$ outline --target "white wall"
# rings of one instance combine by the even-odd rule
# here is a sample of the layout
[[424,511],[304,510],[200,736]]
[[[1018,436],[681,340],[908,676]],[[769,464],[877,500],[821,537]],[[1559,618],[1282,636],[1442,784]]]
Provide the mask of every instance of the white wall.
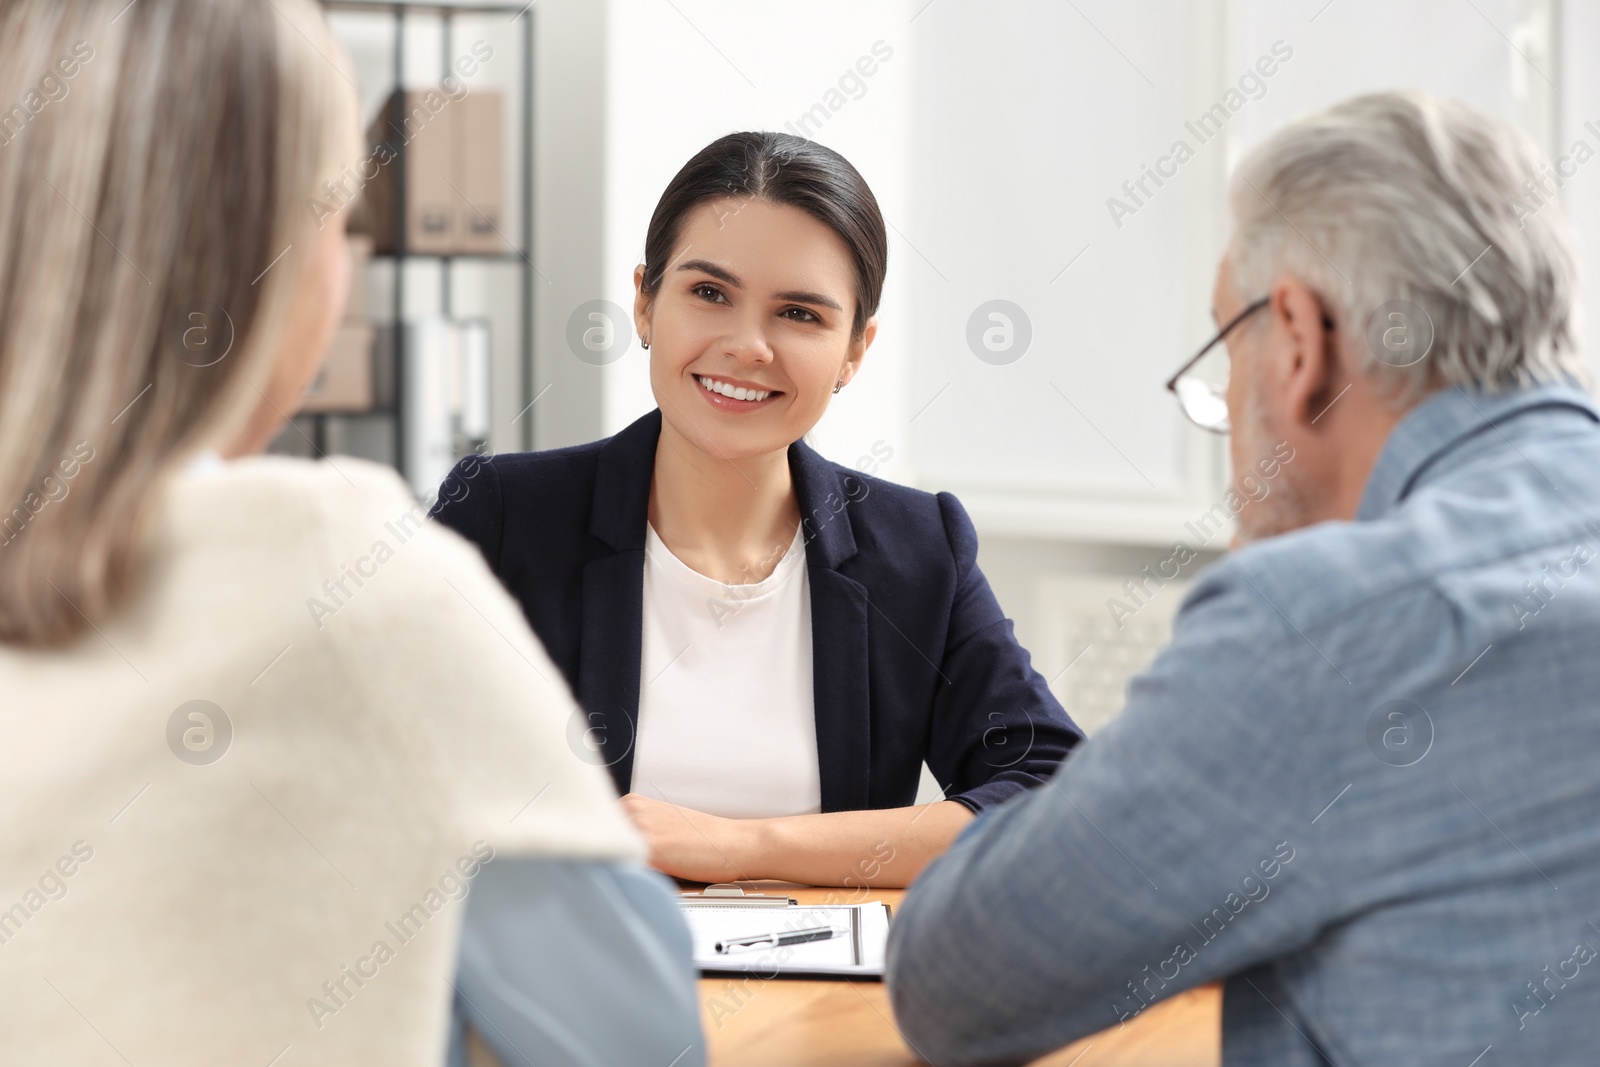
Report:
[[1559,109],[1561,131],[1557,138],[1557,158],[1573,151],[1574,144],[1581,140],[1595,156],[1579,168],[1562,190],[1562,202],[1577,231],[1586,279],[1583,296],[1587,360],[1600,380],[1600,63],[1595,62],[1600,49],[1600,5],[1584,0],[1568,0],[1561,13],[1562,45],[1559,66],[1563,91]]
[[[1221,458],[1215,442],[1186,426],[1160,383],[1207,332],[1210,274],[1225,237],[1224,175],[1245,149],[1292,117],[1373,88],[1414,85],[1467,100],[1564,146],[1600,113],[1600,83],[1588,64],[1600,14],[1570,0],[1487,0],[1396,5],[1384,0],[1093,0],[981,4],[958,0],[828,0],[805,8],[715,0],[550,0],[539,4],[536,225],[541,273],[536,391],[552,386],[537,410],[541,447],[610,434],[650,406],[645,354],[634,344],[618,362],[598,368],[573,357],[566,340],[567,315],[586,300],[605,299],[626,310],[650,212],[669,178],[697,148],[729,130],[791,125],[880,39],[894,55],[815,135],[853,160],[872,184],[891,226],[892,257],[879,337],[864,374],[837,402],[817,434],[826,450],[846,462],[882,439],[896,450],[896,476],[969,493],[987,526],[1015,535],[1158,542],[1216,492]],[[992,366],[969,350],[967,322],[980,304],[999,297],[1020,304],[1032,324],[1032,348],[1017,362]],[[1278,43],[1290,54],[1217,136],[1202,142],[1192,124]],[[1144,202],[1123,191],[1182,139],[1195,153]],[[1582,173],[1568,193],[1574,216],[1586,227],[1598,197],[1571,198],[1599,178]],[[1538,20],[1564,29],[1566,63],[1549,50]],[[1569,85],[1564,111],[1543,78]],[[1112,198],[1135,208],[1117,217]]]
[[[566,315],[584,301],[602,297],[626,309],[649,215],[664,185],[693,151],[736,128],[781,129],[807,111],[876,40],[894,49],[859,100],[848,100],[814,135],[852,159],[872,183],[891,227],[891,266],[878,341],[859,380],[837,400],[816,435],[823,452],[847,464],[882,440],[896,451],[889,477],[962,495],[983,534],[982,562],[1026,643],[1039,626],[1031,594],[1046,573],[1129,574],[1218,497],[1224,471],[1220,441],[1189,427],[1161,383],[1211,331],[1208,288],[1226,236],[1225,177],[1242,152],[1291,118],[1370,89],[1413,85],[1466,100],[1514,122],[1563,152],[1580,136],[1599,151],[1600,113],[1600,6],[1575,0],[1433,0],[1396,5],[1388,0],[1008,0],[824,0],[804,8],[714,0],[540,0],[538,252],[542,272],[537,388],[554,383],[536,411],[541,448],[611,434],[651,406],[644,353],[635,345],[613,366],[587,366],[566,346]],[[968,347],[967,323],[980,304],[1000,297],[1023,307],[1034,329],[1030,350],[1009,365],[984,362]],[[1591,256],[1600,245],[1600,163],[1590,163],[1569,181],[1563,197]],[[1271,76],[1203,143],[1190,126],[1281,41]],[[1195,154],[1135,205],[1122,185],[1137,180],[1182,138]],[[1600,266],[1591,264],[1583,299],[1592,322],[1600,315]],[[1137,208],[1114,216],[1112,197]]]
[[[1208,305],[1204,281],[1222,238],[1214,209],[1225,158],[1217,143],[1203,145],[1148,197],[1131,202],[1122,188],[1187,135],[1183,122],[1217,100],[1218,15],[1210,0],[1182,4],[1085,0],[1077,5],[932,3],[916,21],[917,81],[913,112],[914,236],[924,254],[912,293],[918,356],[914,370],[916,466],[924,482],[958,490],[982,529],[1035,536],[1148,541],[1166,540],[1211,495],[1217,443],[1188,426],[1161,384],[1204,333]],[[1015,303],[1032,326],[1032,344],[1013,362],[997,366],[974,353],[968,333],[973,314],[994,298]],[[1130,205],[1133,214],[1111,213],[1112,196]]]
[[534,264],[539,270],[534,288],[535,348],[533,395],[539,397],[531,413],[535,448],[547,449],[603,437],[604,379],[568,351],[565,336],[568,313],[583,302],[610,291],[604,237],[607,213],[602,176],[606,173],[607,72],[609,63],[608,5],[590,0],[553,0],[536,7],[535,86]]
[[[1207,314],[1214,267],[1226,237],[1225,177],[1244,151],[1295,117],[1370,90],[1414,86],[1464,100],[1518,124],[1548,146],[1554,143],[1560,69],[1550,42],[1564,6],[1557,0],[1489,0],[1396,4],[1389,0],[1090,0],[982,5],[939,0],[915,22],[917,77],[912,107],[913,239],[926,255],[912,286],[917,358],[913,372],[914,439],[916,468],[925,483],[959,490],[984,530],[1016,536],[1122,543],[1165,540],[1219,492],[1220,457],[1216,442],[1186,426],[1162,382],[1213,329]],[[1019,305],[1032,324],[1032,346],[1016,363],[992,366],[970,350],[966,326],[975,309],[998,296]],[[1571,68],[1593,82],[1594,6],[1569,3]],[[1228,117],[1219,134],[1199,136],[1198,118],[1220,101]],[[1128,190],[1159,164],[1169,176]],[[1194,155],[1179,162],[1172,149],[1180,142]]]

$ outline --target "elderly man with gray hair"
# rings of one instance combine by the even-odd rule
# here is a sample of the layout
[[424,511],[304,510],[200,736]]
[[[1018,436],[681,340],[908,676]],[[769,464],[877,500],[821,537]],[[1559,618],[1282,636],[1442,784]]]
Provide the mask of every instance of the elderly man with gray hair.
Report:
[[1183,601],[1170,644],[1129,687],[1125,712],[1072,755],[1045,787],[979,818],[913,887],[891,933],[888,980],[901,1029],[916,1050],[937,1065],[1018,1063],[1136,1015],[1149,1004],[1198,984],[1222,980],[1225,1065],[1590,1063],[1600,1006],[1600,412],[1581,387],[1575,325],[1576,262],[1558,204],[1529,212],[1524,190],[1542,177],[1537,154],[1517,132],[1469,108],[1415,93],[1358,98],[1279,132],[1241,164],[1230,190],[1235,229],[1212,295],[1219,336],[1170,383],[1193,420],[1230,436],[1235,479],[1262,474],[1272,490],[1238,514],[1240,548],[1206,572]]

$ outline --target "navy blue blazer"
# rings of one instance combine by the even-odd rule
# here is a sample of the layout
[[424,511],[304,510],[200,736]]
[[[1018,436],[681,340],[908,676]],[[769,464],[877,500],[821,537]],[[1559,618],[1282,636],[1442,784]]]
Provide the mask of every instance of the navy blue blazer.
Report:
[[[812,616],[815,715],[823,812],[912,805],[924,759],[949,798],[979,812],[1044,781],[1082,737],[1031,663],[976,563],[977,539],[972,524],[954,496],[915,491],[830,462],[799,441],[788,454],[803,520]],[[607,440],[551,451],[465,458],[447,477],[431,515],[477,544],[572,687],[620,793],[629,791],[640,688],[643,583],[648,501],[662,416],[655,410]]]

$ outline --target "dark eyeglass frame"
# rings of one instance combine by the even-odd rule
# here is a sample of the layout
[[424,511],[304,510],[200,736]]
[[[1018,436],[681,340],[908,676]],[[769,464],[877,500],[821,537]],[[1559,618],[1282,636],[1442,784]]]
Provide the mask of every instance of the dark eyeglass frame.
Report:
[[[1194,417],[1177,389],[1178,383],[1201,359],[1226,338],[1228,334],[1249,317],[1269,304],[1272,298],[1268,295],[1252,301],[1219,329],[1217,333],[1177,370],[1165,384],[1165,389],[1176,396],[1186,416],[1198,426],[1213,433],[1224,434],[1229,433],[1229,427],[1225,425],[1220,427],[1207,425]],[[1322,316],[1322,324],[1328,332],[1334,329],[1334,321],[1324,312]]]

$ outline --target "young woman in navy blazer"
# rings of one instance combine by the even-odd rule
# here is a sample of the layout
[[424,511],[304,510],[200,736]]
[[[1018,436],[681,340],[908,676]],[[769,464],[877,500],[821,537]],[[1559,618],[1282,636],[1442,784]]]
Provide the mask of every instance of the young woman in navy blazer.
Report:
[[[612,438],[573,448],[463,460],[443,484],[434,515],[479,546],[572,686],[585,715],[568,729],[575,749],[608,767],[657,868],[698,882],[773,877],[811,884],[905,886],[977,813],[1046,780],[1081,736],[1022,650],[977,564],[974,526],[954,497],[898,486],[825,460],[801,440],[858,370],[873,337],[888,251],[884,225],[873,194],[851,164],[824,146],[783,133],[738,133],[717,140],[685,164],[657,204],[636,278],[635,316],[658,407]],[[759,613],[741,611],[741,591],[766,589],[789,560],[810,608],[809,650],[774,643],[769,664],[718,660],[718,646]],[[664,564],[689,580],[720,582],[698,650],[645,672],[653,614],[647,572]],[[791,670],[810,687],[816,750],[781,750],[762,744],[763,717],[794,697],[758,684],[767,666],[775,677],[809,658],[809,670]],[[721,812],[703,810],[635,775],[641,762],[690,783],[737,773],[750,796]],[[792,760],[815,770],[804,812],[748,817],[767,809],[762,783],[794,780]],[[700,766],[697,749],[720,735],[716,722],[758,739],[740,758]],[[943,802],[914,806],[924,760],[946,792]],[[663,703],[650,688],[671,671],[673,697]],[[679,721],[700,723],[693,737],[661,732]],[[726,671],[745,679],[730,692]]]

